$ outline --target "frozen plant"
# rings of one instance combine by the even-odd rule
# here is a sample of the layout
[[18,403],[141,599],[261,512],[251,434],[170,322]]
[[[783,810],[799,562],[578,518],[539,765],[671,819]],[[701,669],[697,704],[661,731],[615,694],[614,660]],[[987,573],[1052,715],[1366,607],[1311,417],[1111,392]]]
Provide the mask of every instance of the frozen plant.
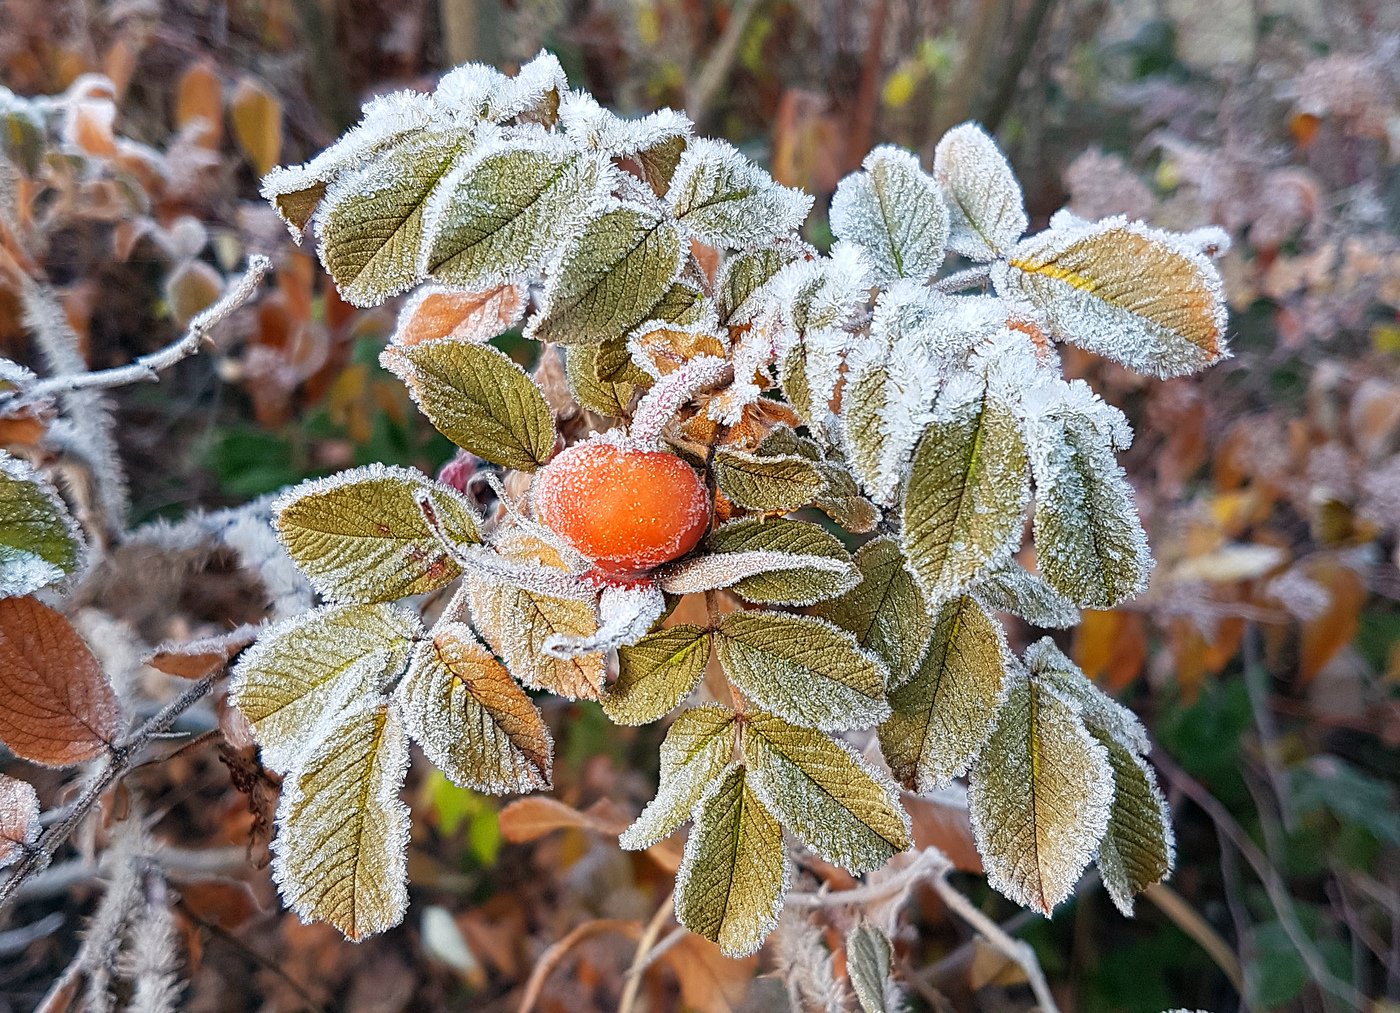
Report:
[[[1141,726],[1046,639],[1015,657],[997,613],[1012,613],[1041,628],[1073,625],[1080,607],[1109,608],[1144,589],[1152,561],[1117,454],[1132,438],[1123,414],[1059,372],[1056,344],[1067,340],[1155,377],[1188,374],[1226,355],[1215,231],[1176,236],[1119,218],[1087,223],[1062,214],[1030,238],[1020,188],[992,139],[969,123],[944,136],[928,173],[910,153],[883,146],[838,187],[830,212],[837,243],[823,256],[799,237],[812,202],[670,111],[624,121],[568,87],[557,61],[543,53],[512,79],[480,65],[453,70],[432,95],[404,93],[370,103],[359,126],[309,163],[271,172],[263,189],[298,239],[310,228],[325,266],[348,300],[368,306],[417,287],[382,358],[437,428],[482,465],[501,502],[489,517],[467,493],[412,471],[371,466],[292,489],[276,503],[276,530],[325,603],[266,630],[236,667],[232,696],[255,729],[265,762],[285,776],[273,872],[289,905],[359,940],[404,918],[408,814],[399,796],[412,739],[457,785],[495,793],[549,788],[553,741],[525,688],[599,702],[612,721],[637,725],[674,715],[661,751],[661,787],[620,843],[641,849],[692,823],[674,894],[677,919],[733,955],[754,952],[776,924],[790,876],[784,833],[856,875],[876,869],[911,843],[899,787],[924,793],[967,775],[973,824],[992,885],[1047,915],[1094,860],[1119,908],[1172,869],[1173,836]],[[541,375],[559,376],[595,424],[568,448],[541,386],[486,340],[517,326],[540,344]],[[842,733],[873,727],[893,778],[846,743]],[[812,507],[863,542],[853,557],[825,525],[791,516]],[[705,625],[665,619],[683,595],[704,596]],[[1029,509],[1038,573],[1016,561]],[[448,603],[430,627],[419,610],[429,594]],[[939,276],[950,250],[972,266]],[[724,678],[701,681],[713,655]]]

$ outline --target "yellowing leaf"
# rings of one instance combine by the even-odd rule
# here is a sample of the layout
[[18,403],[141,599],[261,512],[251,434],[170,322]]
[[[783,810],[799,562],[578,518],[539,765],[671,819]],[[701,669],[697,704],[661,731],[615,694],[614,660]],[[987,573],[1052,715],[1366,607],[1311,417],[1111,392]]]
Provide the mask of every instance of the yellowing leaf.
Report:
[[898,802],[898,789],[887,777],[868,766],[851,747],[820,732],[795,726],[776,716],[752,710],[745,717],[742,742],[749,782],[770,812],[819,855],[857,875],[878,868],[893,855],[910,847],[910,819]]
[[478,641],[465,623],[447,623],[437,627],[431,640],[419,644],[406,675],[394,692],[409,735],[422,746],[429,759],[458,786],[495,794],[522,793],[551,787],[552,739],[540,713],[499,662]]
[[281,102],[263,85],[251,78],[245,76],[237,84],[230,99],[229,110],[235,140],[257,175],[263,176],[276,164],[281,152],[283,123],[283,110]]
[[786,513],[808,505],[825,491],[827,482],[814,463],[800,456],[791,454],[763,457],[749,452],[724,448],[714,455],[713,471],[720,488],[733,502],[747,509]]
[[0,451],[0,501],[4,506],[0,519],[0,597],[25,595],[57,581],[77,570],[82,561],[84,546],[77,527],[56,491],[26,462]]
[[265,764],[283,773],[294,769],[311,745],[310,731],[324,718],[330,719],[367,698],[374,698],[405,666],[414,640],[422,633],[416,617],[391,605],[373,605],[329,605],[292,618],[269,628],[235,665],[230,691],[231,698],[253,727]]
[[27,782],[0,774],[0,868],[20,858],[37,839],[40,830],[39,819],[39,800],[34,788]]
[[750,787],[744,766],[732,763],[709,787],[696,808],[695,821],[676,880],[675,909],[679,924],[716,943],[727,956],[742,957],[756,952],[776,924],[790,875],[781,827]]
[[1107,752],[1113,770],[1114,798],[1107,832],[1099,847],[1097,862],[1105,887],[1117,908],[1126,916],[1132,916],[1135,895],[1166,878],[1174,866],[1175,850],[1174,837],[1166,804],[1151,768],[1128,748],[1105,731],[1090,727],[1091,734]]
[[1019,425],[1008,408],[990,396],[963,405],[948,419],[933,422],[926,428],[915,449],[904,494],[902,540],[905,555],[924,592],[935,603],[961,593],[986,571],[1009,557],[1020,540],[1024,507],[1029,490],[1028,455]]
[[993,140],[977,124],[965,123],[952,129],[940,140],[935,150],[934,175],[943,189],[950,215],[948,247],[976,261],[992,261],[1011,248],[1024,233],[1028,225],[1021,190],[1009,165]]
[[838,238],[858,244],[869,256],[877,282],[888,282],[899,278],[928,279],[935,274],[943,262],[949,225],[948,210],[935,180],[922,171],[916,156],[906,150],[888,145],[877,147],[864,158],[863,170],[840,181],[829,212],[832,230]]
[[885,697],[885,670],[860,650],[851,634],[814,617],[755,611],[738,611],[724,617],[715,636],[715,650],[729,680],[748,698],[800,726],[830,730],[866,727],[883,719],[890,712]]
[[970,595],[952,599],[939,608],[927,652],[912,680],[890,693],[891,715],[879,728],[881,746],[896,779],[909,788],[923,793],[945,785],[965,771],[990,734],[1006,681],[1006,645],[1001,627]]
[[381,355],[381,363],[404,381],[418,406],[438,430],[459,446],[487,460],[510,468],[533,471],[553,454],[555,439],[553,416],[541,391],[517,365],[494,347],[447,342],[432,342],[420,345],[387,347]]
[[381,701],[370,700],[343,712],[309,754],[306,764],[285,784],[277,815],[278,837],[274,846],[273,875],[287,904],[305,920],[328,921],[355,942],[400,923],[407,907],[406,877],[409,812],[398,796],[409,760],[407,737],[399,717]]
[[839,540],[818,525],[784,518],[743,519],[724,525],[710,534],[703,544],[704,551],[717,555],[760,553],[772,558],[772,568],[738,580],[728,586],[743,599],[754,603],[804,605],[828,599],[850,589],[856,578],[849,556]]
[[657,720],[672,710],[693,691],[705,669],[710,653],[709,633],[701,627],[683,624],[660,629],[648,634],[634,644],[618,648],[619,677],[601,697],[601,704],[608,717],[618,724],[638,725]]
[[669,729],[660,750],[660,776],[657,794],[632,825],[620,835],[619,843],[625,850],[638,850],[649,847],[672,833],[691,817],[692,811],[708,787],[733,759],[735,742],[735,714],[718,706],[699,706],[683,711]]
[[478,519],[466,500],[450,488],[431,481],[409,469],[372,465],[324,479],[310,481],[282,495],[274,505],[274,525],[290,556],[328,600],[371,603],[393,600],[438,589],[460,575],[460,568],[437,539],[424,511],[430,511],[438,530],[456,545],[479,543]]
[[1053,228],[1015,247],[1008,260],[994,268],[993,279],[998,295],[1034,305],[1048,331],[1057,339],[1070,342],[1144,373],[1166,378],[1195,372],[1224,356],[1226,312],[1219,275],[1208,258],[1177,237],[1119,217],[1084,226]]
[[1085,729],[1076,706],[1037,681],[1019,675],[1013,682],[992,733],[971,771],[968,807],[990,884],[1015,902],[1049,915],[1053,908],[1070,895],[1084,867],[1093,858],[1108,827],[1113,797],[1113,775],[1106,752]]
[[469,601],[475,625],[515,678],[529,687],[541,688],[570,699],[597,699],[603,682],[604,668],[602,653],[584,654],[562,658],[544,654],[543,647],[551,636],[587,638],[598,631],[598,618],[595,610],[585,602],[554,597],[488,580],[469,580]]
[[861,577],[859,584],[838,598],[820,604],[813,610],[815,614],[853,633],[858,645],[881,659],[888,666],[890,689],[896,688],[909,680],[923,655],[932,631],[933,620],[895,539],[883,535],[865,543],[853,558]]

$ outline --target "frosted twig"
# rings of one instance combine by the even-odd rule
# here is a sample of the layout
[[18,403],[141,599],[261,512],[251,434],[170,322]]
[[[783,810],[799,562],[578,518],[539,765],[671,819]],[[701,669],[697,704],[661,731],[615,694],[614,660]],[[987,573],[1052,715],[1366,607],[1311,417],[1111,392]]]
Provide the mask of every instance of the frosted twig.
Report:
[[640,401],[632,418],[630,436],[637,445],[648,449],[658,444],[664,428],[687,402],[698,393],[719,386],[734,377],[732,364],[715,356],[703,355],[687,362],[684,366],[660,379]]
[[20,886],[28,879],[48,866],[56,852],[77,828],[106,791],[132,768],[139,753],[155,736],[167,730],[179,716],[209,693],[223,673],[219,672],[201,679],[125,738],[111,747],[106,762],[74,803],[65,817],[48,828],[17,865],[7,881],[0,888],[0,913],[4,912],[16,899]]
[[991,271],[990,266],[978,266],[954,273],[933,282],[930,286],[933,290],[948,294],[954,293],[980,285],[984,285],[990,281]]
[[887,900],[909,889],[912,881],[921,881],[928,875],[943,876],[951,869],[950,861],[938,850],[926,849],[896,875],[882,882],[841,891],[820,891],[813,893],[795,893],[790,895],[787,902],[790,906],[810,908],[870,905]]
[[243,276],[231,285],[220,299],[197,315],[180,338],[161,349],[139,357],[127,365],[98,371],[67,374],[42,379],[25,390],[12,393],[11,398],[22,395],[25,401],[80,389],[111,388],[138,382],[158,380],[160,371],[168,368],[195,353],[211,331],[251,298],[271,267],[270,259],[261,255],[249,256],[247,269]]

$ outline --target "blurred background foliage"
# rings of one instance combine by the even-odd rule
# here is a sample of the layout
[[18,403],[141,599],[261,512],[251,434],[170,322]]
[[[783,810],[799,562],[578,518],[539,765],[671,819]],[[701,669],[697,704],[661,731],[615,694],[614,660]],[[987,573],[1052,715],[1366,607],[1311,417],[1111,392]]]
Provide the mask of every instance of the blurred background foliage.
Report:
[[[823,200],[876,142],[897,142],[927,158],[944,129],[971,117],[998,133],[1023,181],[1036,228],[1064,204],[1087,218],[1122,212],[1171,229],[1221,224],[1235,241],[1224,261],[1235,358],[1196,378],[1153,383],[1068,347],[1067,365],[1127,411],[1140,435],[1125,459],[1158,559],[1151,592],[1116,612],[1088,613],[1062,646],[1149,722],[1180,838],[1177,876],[1124,922],[1092,881],[1051,923],[1017,912],[970,875],[963,884],[987,911],[1033,943],[1065,1010],[1396,1009],[1400,988],[1400,270],[1400,4],[1364,0],[0,0],[0,83],[16,95],[71,95],[57,144],[0,101],[9,201],[0,220],[0,355],[36,363],[17,294],[25,276],[53,285],[92,369],[116,365],[170,341],[251,251],[274,258],[277,278],[208,354],[188,360],[162,382],[116,393],[117,432],[136,523],[245,501],[306,477],[376,460],[438,471],[451,451],[375,362],[396,308],[354,311],[257,197],[258,178],[273,164],[306,160],[355,120],[361,101],[390,89],[428,87],[442,70],[471,59],[511,68],[543,46],[558,54],[575,83],[627,114],[671,104],[820,200],[808,236],[828,243]],[[189,952],[188,1009],[515,1009],[542,960],[537,1009],[613,1009],[636,936],[579,926],[645,922],[668,885],[664,861],[623,854],[608,837],[649,794],[659,731],[613,728],[592,705],[552,701],[558,809],[510,807],[421,775],[411,870],[418,920],[358,948],[278,910],[263,873],[188,882],[178,904]],[[233,749],[182,755],[143,776],[150,797],[166,799],[151,832],[173,849],[265,843],[266,800]],[[912,923],[896,944],[916,1008],[1026,1008],[1029,993],[1000,957],[965,943],[933,895],[916,894]],[[693,940],[673,947],[669,977],[648,984],[654,1009],[759,1009],[784,994]],[[0,1009],[28,1009],[71,955],[87,894],[77,889],[64,933],[9,946],[0,974]],[[52,462],[77,490],[101,484],[77,458]],[[0,443],[21,450],[37,433],[7,422]],[[956,849],[965,831],[941,827],[929,838]]]

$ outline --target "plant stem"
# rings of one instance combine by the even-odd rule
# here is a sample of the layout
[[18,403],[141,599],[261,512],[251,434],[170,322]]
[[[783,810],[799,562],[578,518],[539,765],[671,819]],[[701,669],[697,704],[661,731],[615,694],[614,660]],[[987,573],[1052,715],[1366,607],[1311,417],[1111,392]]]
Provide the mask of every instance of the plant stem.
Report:
[[664,899],[645,928],[639,940],[632,963],[627,973],[626,984],[618,1009],[618,1013],[632,1013],[639,993],[645,969],[648,965],[648,955],[656,941],[672,910],[674,894],[674,889]]

